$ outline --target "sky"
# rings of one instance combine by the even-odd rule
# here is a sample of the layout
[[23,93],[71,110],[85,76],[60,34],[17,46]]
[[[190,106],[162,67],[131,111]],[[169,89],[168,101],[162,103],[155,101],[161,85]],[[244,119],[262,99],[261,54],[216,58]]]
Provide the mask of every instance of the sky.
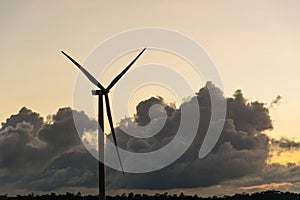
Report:
[[[282,1],[278,0],[250,1],[238,1],[234,0],[222,1],[200,1],[196,0],[182,1],[177,0],[169,1],[100,1],[32,1],[23,2],[17,1],[0,1],[0,23],[1,27],[0,44],[0,59],[1,79],[0,90],[2,91],[0,121],[4,122],[13,114],[17,114],[21,108],[25,106],[45,118],[49,115],[56,115],[58,109],[67,106],[72,106],[74,84],[78,71],[59,52],[63,50],[71,54],[78,62],[83,63],[91,51],[100,43],[111,36],[130,29],[145,27],[158,27],[172,29],[185,34],[201,44],[215,63],[222,79],[226,96],[231,98],[237,89],[241,89],[244,96],[250,102],[258,101],[264,103],[269,110],[273,128],[262,130],[270,137],[280,141],[281,136],[295,140],[295,145],[300,139],[298,122],[300,115],[300,96],[297,91],[300,84],[299,74],[300,32],[299,22],[300,18],[299,8],[300,4],[297,0]],[[130,114],[134,114],[136,104],[152,96],[160,95],[168,101],[174,101],[166,91],[157,92],[152,88],[146,88],[146,92],[142,91],[129,103]],[[271,158],[262,158],[262,162],[287,164],[291,159],[295,163],[299,162],[294,156],[299,155],[297,150],[278,152]],[[160,56],[159,52],[149,50],[138,63],[141,64],[156,60],[170,64],[174,64],[168,55]],[[224,179],[209,186],[195,185],[195,190],[203,192],[212,190],[219,185],[226,192]],[[125,65],[134,57],[133,53],[115,62]],[[206,84],[204,80],[199,81],[199,86],[196,81],[193,87],[195,93]],[[271,103],[279,94],[282,98],[280,104],[270,107]],[[116,116],[114,121],[118,122],[127,113],[118,113],[114,111]],[[237,188],[237,180],[229,179],[230,187]],[[261,182],[254,182],[262,187],[267,186],[262,184],[273,184],[274,180],[265,183]],[[123,66],[109,72],[113,77]],[[187,71],[185,75],[192,77],[194,73]],[[290,184],[283,184],[284,180],[278,180],[285,188]],[[270,148],[277,148],[280,143],[274,141],[275,146]],[[102,80],[105,84],[109,83],[109,78]],[[181,105],[182,100],[178,99],[177,106]],[[136,185],[132,183],[131,189]],[[293,183],[293,188],[298,185]]]

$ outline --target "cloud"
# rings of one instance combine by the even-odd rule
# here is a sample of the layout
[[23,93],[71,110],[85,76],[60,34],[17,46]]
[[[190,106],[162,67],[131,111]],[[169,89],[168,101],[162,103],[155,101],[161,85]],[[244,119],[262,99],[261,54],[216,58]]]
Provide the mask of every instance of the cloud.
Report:
[[8,127],[16,128],[17,125],[22,122],[26,122],[30,123],[33,127],[35,129],[31,132],[33,133],[37,133],[37,132],[41,127],[43,124],[43,118],[37,113],[33,112],[25,107],[24,107],[22,108],[21,108],[18,114],[10,116],[11,117],[7,119],[6,122],[1,124],[2,126],[0,130],[1,131]]
[[273,163],[265,166],[263,170],[255,176],[248,176],[241,179],[234,180],[226,184],[234,185],[242,190],[247,190],[253,192],[261,191],[271,189],[276,189],[282,191],[299,192],[300,186],[300,166],[293,163],[286,164],[288,165],[284,165],[277,163]]
[[282,102],[283,97],[279,95],[270,103],[269,109],[270,108],[274,108],[274,106],[277,106],[281,104]]
[[[300,182],[296,173],[300,174],[299,167],[295,165],[288,166],[277,164],[268,165],[267,161],[270,155],[270,145],[276,145],[284,148],[297,147],[296,143],[287,139],[276,141],[263,133],[273,128],[268,108],[264,104],[257,101],[249,102],[243,95],[241,90],[237,90],[232,97],[226,98],[227,104],[227,114],[223,130],[218,142],[209,155],[202,160],[197,157],[211,117],[211,107],[210,96],[214,95],[219,101],[225,98],[220,90],[209,82],[195,94],[196,95],[182,103],[181,107],[186,105],[190,110],[196,107],[195,101],[200,108],[200,114],[199,129],[195,139],[187,151],[175,162],[163,169],[153,172],[142,174],[128,174],[124,177],[122,173],[107,167],[107,186],[110,191],[127,190],[176,190],[176,188],[214,188],[218,185],[222,185],[226,188],[225,182],[231,182],[232,188],[249,187],[257,185],[286,182]],[[39,114],[24,107],[16,114],[7,119],[0,129],[0,180],[1,184],[0,193],[4,193],[23,190],[28,191],[60,191],[66,189],[86,188],[88,192],[97,187],[97,162],[84,148],[76,131],[83,133],[89,133],[97,131],[97,122],[89,117],[83,112],[74,111],[69,108],[60,108],[56,114],[50,116],[45,122]],[[122,119],[115,128],[119,147],[136,153],[149,152],[162,148],[174,138],[180,123],[181,110],[172,104],[166,102],[160,97],[152,97],[137,104],[135,117]],[[148,138],[138,138],[130,136],[126,132],[146,135],[159,130],[157,134]],[[81,127],[80,131],[75,129],[73,115],[76,115]],[[145,127],[142,132],[137,125]],[[162,130],[157,128],[164,124]],[[259,180],[252,177],[261,176]],[[290,176],[293,171],[294,177]]]
[[228,104],[228,108],[227,117],[228,118],[233,120],[237,130],[244,131],[250,134],[254,134],[259,133],[263,131],[268,130],[273,128],[271,119],[270,119],[268,107],[267,109],[264,104],[257,101],[253,102],[249,102],[244,98],[242,93],[241,90],[237,90],[234,95],[234,98],[228,98],[227,100]]
[[300,145],[300,143],[295,141],[288,138],[286,138],[282,137],[282,138],[278,140],[274,139],[271,140],[272,144],[277,147],[281,148],[283,150],[292,150],[299,149]]
[[268,190],[276,188],[276,189],[289,186],[288,187],[292,186],[293,185],[289,182],[281,182],[279,183],[274,183],[266,184],[256,185],[252,186],[240,187],[241,190],[255,190],[257,189]]
[[[210,120],[210,95],[208,91],[208,87],[212,88],[213,94],[219,98],[225,98],[218,88],[215,87],[212,83],[208,82],[206,86],[200,90],[197,94],[184,104],[193,107],[192,102],[195,97],[198,101],[201,113],[200,128],[194,142],[185,154],[172,164],[164,169],[158,171],[145,174],[129,174],[124,177],[119,173],[113,172],[109,173],[110,179],[119,181],[112,181],[109,186],[116,189],[123,188],[155,189],[159,190],[163,189],[205,187],[221,183],[223,181],[230,179],[238,178],[257,173],[263,169],[269,154],[269,137],[261,132],[272,128],[272,123],[267,109],[263,103],[255,102],[248,103],[239,89],[235,94],[233,98],[227,98],[227,117],[221,137],[212,152],[204,159],[200,160],[197,155]],[[160,148],[170,142],[175,135],[180,121],[180,109],[169,109],[168,117],[164,129],[151,138],[144,139],[131,137],[125,133],[120,129],[116,129],[119,144],[125,149],[136,152],[149,152]],[[148,109],[138,113],[132,121],[139,119],[144,119],[147,117],[149,108],[157,103],[166,108],[170,107],[167,103],[158,98],[152,98],[139,104],[137,108],[144,107]],[[133,131],[127,120],[125,124],[120,123],[120,126],[128,127],[127,132]]]
[[[82,167],[93,162],[92,166],[96,166],[96,162],[86,151],[83,147],[80,139],[76,132],[72,114],[80,116],[80,120],[85,130],[78,131],[95,130],[97,126],[96,121],[90,119],[82,112],[73,111],[69,108],[65,108],[59,109],[57,113],[51,117],[51,123],[47,123],[36,113],[24,107],[16,115],[12,115],[3,125],[0,132],[0,178],[2,187],[0,190],[5,188],[6,185],[10,187],[14,183],[14,190],[19,189],[38,190],[45,191],[50,190],[65,186],[84,185],[93,185],[87,182],[92,179],[95,187],[95,174],[96,168],[90,167],[92,169],[88,170]],[[80,165],[82,161],[86,161],[84,165]]]

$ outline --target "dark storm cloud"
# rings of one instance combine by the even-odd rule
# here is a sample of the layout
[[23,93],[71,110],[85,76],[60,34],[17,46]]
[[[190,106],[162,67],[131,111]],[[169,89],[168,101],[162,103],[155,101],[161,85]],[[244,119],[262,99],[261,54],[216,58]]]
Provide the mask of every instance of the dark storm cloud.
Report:
[[265,130],[272,129],[273,128],[271,119],[270,118],[268,109],[265,107],[264,103],[261,103],[257,101],[253,102],[249,102],[244,98],[242,93],[241,90],[237,90],[234,95],[234,98],[228,98],[227,101],[228,103],[227,118],[232,119],[236,127],[236,130],[244,131],[250,134],[260,133],[260,132]]
[[52,161],[47,168],[40,173],[36,175],[28,178],[24,181],[27,182],[26,188],[33,190],[48,191],[54,190],[61,187],[72,187],[76,186],[95,187],[97,186],[97,162],[87,151],[83,150],[77,150],[70,152],[66,152],[62,154],[57,158]]
[[271,140],[272,144],[284,150],[284,149],[286,150],[299,149],[300,145],[300,143],[298,142],[296,142],[288,138],[282,138],[278,140],[274,139]]
[[[16,174],[21,169],[20,166],[24,169],[31,168],[31,166],[27,166],[28,163],[23,163],[22,159],[23,160],[31,160],[35,153],[35,149],[36,150],[40,144],[34,140],[34,136],[33,135],[34,131],[34,127],[28,122],[23,121],[19,123],[14,127],[7,127],[1,132],[0,141],[0,146],[1,152],[0,150],[1,171],[6,171],[14,170]],[[36,160],[32,160],[34,162]]]
[[72,114],[80,116],[80,122],[86,130],[95,130],[97,125],[95,121],[91,120],[82,112],[73,111],[69,108],[61,108],[55,115],[51,116],[51,123],[44,123],[42,118],[36,113],[26,108],[22,108],[18,114],[11,116],[3,125],[0,132],[0,177],[2,188],[6,185],[14,183],[17,188],[36,190],[49,190],[64,186],[85,185],[91,185],[89,182],[95,183],[94,178],[95,169],[87,170],[79,164],[83,161],[85,164],[89,164],[92,160],[95,164],[91,166],[96,166],[96,163],[86,151],[83,147],[75,129],[73,118]]
[[[120,172],[107,168],[107,183],[108,189],[128,188],[133,189],[154,189],[191,188],[212,186],[227,181],[259,174],[263,177],[267,170],[268,165],[266,164],[269,154],[270,144],[270,138],[262,132],[273,128],[272,122],[265,104],[258,102],[248,102],[244,97],[240,89],[231,98],[227,98],[227,115],[221,137],[212,151],[205,159],[199,159],[198,154],[211,117],[211,108],[210,95],[220,100],[225,98],[220,90],[209,81],[198,93],[180,105],[195,109],[195,101],[199,105],[201,118],[198,131],[195,140],[188,150],[176,161],[164,169],[149,173],[141,174],[128,174],[124,177]],[[12,185],[16,188],[31,190],[48,191],[71,187],[88,187],[93,188],[97,186],[97,162],[84,148],[80,141],[74,125],[72,113],[77,116],[78,122],[82,123],[80,132],[96,130],[96,122],[88,118],[83,112],[73,111],[69,108],[62,108],[46,122],[36,113],[23,107],[18,114],[11,116],[2,126],[0,133],[0,175],[1,185]],[[148,152],[161,148],[170,142],[176,134],[181,120],[181,110],[173,105],[166,102],[160,97],[152,97],[137,104],[137,111],[134,118],[124,118],[115,129],[119,145],[124,149],[137,153]],[[165,124],[160,132],[149,138],[135,138],[122,131],[135,132],[137,124],[142,126],[150,125],[145,131],[154,131],[165,120]],[[281,146],[288,145],[289,140],[284,143],[275,143]],[[150,124],[149,108],[153,120]],[[160,107],[151,107],[159,103]],[[284,170],[282,166],[276,170]],[[216,124],[219,119],[213,119]],[[268,176],[264,178],[272,180]],[[165,107],[165,111],[160,109]]]
[[[150,121],[151,120],[148,112],[151,106],[157,104],[162,105],[165,109],[166,112],[168,116],[171,116],[175,110],[176,109],[174,105],[169,105],[166,103],[164,101],[162,97],[152,97],[148,99],[139,103],[136,108],[135,122],[140,125],[143,126],[147,125]],[[155,112],[153,117],[156,118],[163,116],[161,112]]]
[[[265,108],[263,103],[255,102],[248,102],[243,96],[240,90],[236,91],[233,98],[228,98],[227,117],[222,134],[217,144],[211,153],[204,159],[199,159],[197,155],[208,126],[210,118],[210,95],[214,95],[218,98],[224,98],[220,90],[211,83],[208,82],[206,86],[199,91],[193,98],[197,98],[199,105],[201,114],[200,127],[194,142],[185,154],[175,162],[169,166],[161,170],[145,174],[129,174],[123,177],[118,173],[112,172],[109,176],[113,181],[110,187],[115,188],[165,189],[176,188],[183,188],[202,187],[217,184],[225,180],[242,177],[248,175],[260,172],[264,167],[269,154],[269,138],[261,132],[272,128],[272,123],[267,108]],[[176,133],[180,119],[180,109],[172,110],[169,113],[165,126],[160,133],[149,139],[143,139],[133,138],[124,133],[119,129],[117,129],[118,140],[122,147],[131,151],[135,151],[137,146],[143,146],[142,151],[147,152],[155,150],[170,142]],[[147,118],[149,107],[158,103],[166,108],[171,107],[158,98],[152,98],[140,103],[136,108],[146,108],[148,109],[137,113],[134,120]],[[213,91],[213,94],[209,94],[208,87]],[[191,100],[183,104],[190,104]]]
[[7,119],[6,122],[1,124],[2,126],[0,130],[1,131],[3,131],[5,128],[10,127],[16,128],[17,125],[22,122],[26,122],[30,123],[33,127],[34,128],[33,133],[37,133],[37,132],[41,127],[43,123],[43,118],[37,113],[33,112],[25,107],[22,107],[18,114],[10,116],[11,117]]
[[[77,131],[75,127],[73,119],[73,115],[76,115],[81,124],[79,127],[83,128],[96,130],[96,121],[91,120],[83,113],[78,112],[74,111],[74,112],[69,108],[60,108],[56,114],[52,116],[53,123],[49,124],[45,124],[38,134],[39,139],[47,144],[48,148],[55,149],[66,149],[71,148],[75,146],[81,145],[81,142],[76,133]],[[82,129],[79,131],[82,132],[86,130]]]

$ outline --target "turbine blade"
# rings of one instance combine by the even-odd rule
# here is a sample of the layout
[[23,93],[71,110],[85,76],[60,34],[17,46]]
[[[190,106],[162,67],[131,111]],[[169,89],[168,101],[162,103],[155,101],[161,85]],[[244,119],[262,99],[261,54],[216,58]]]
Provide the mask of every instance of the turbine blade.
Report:
[[93,76],[78,63],[72,58],[64,52],[62,50],[61,53],[62,53],[77,66],[84,74],[91,82],[102,90],[106,90],[105,89]]
[[111,131],[113,138],[116,148],[117,154],[120,164],[123,174],[124,175],[125,175],[122,163],[120,156],[118,147],[115,133],[113,125],[112,117],[110,107],[109,98],[107,92],[105,95],[106,110],[109,123]]
[[129,69],[136,61],[146,49],[145,47],[136,57],[134,60],[132,60],[130,64],[118,75],[113,79],[107,88],[107,90],[110,90],[119,80]]

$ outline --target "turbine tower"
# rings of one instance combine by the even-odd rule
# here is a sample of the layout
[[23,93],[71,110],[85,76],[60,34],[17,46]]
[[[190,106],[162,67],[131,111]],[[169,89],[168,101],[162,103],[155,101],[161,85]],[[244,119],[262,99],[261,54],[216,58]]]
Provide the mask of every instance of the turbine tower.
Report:
[[[68,55],[65,52],[61,51],[66,57],[74,63],[91,82],[101,90],[92,90],[92,94],[98,96],[98,125],[99,123],[98,130],[98,147],[99,159],[98,163],[99,167],[99,200],[105,200],[105,175],[104,152],[104,122],[103,117],[104,119],[103,106],[103,96],[105,99],[105,101],[107,116],[115,145],[117,154],[123,174],[124,175],[124,171],[121,160],[119,152],[115,133],[114,129],[109,100],[109,96],[108,95],[110,90],[121,78],[129,69],[136,61],[142,54],[146,49],[145,47],[129,64],[121,73],[116,76],[106,88],[95,78],[85,69],[81,65]],[[102,164],[101,159],[103,162]]]

